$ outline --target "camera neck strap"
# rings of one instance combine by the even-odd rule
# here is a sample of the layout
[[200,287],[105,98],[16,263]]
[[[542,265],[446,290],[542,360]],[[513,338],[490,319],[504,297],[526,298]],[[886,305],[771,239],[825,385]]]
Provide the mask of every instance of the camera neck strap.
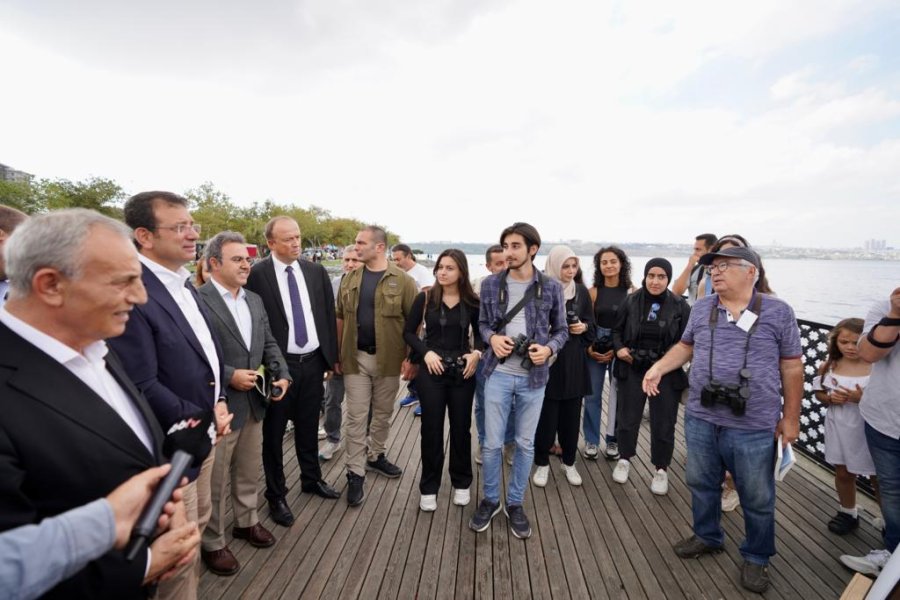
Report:
[[[747,367],[750,341],[753,334],[757,329],[760,319],[759,319],[762,300],[762,295],[758,292],[754,291],[754,296],[750,310],[758,316],[747,332],[745,343],[743,362],[741,370],[741,379],[744,379],[743,374]],[[713,374],[714,352],[714,339],[719,317],[719,300],[717,296],[715,305],[712,308],[709,319],[710,335],[709,372],[709,379],[711,383],[714,379]]]
[[[543,282],[543,276],[540,271],[537,271],[537,280],[533,282],[528,288],[520,301],[509,310],[499,321],[495,331],[498,332],[504,329],[532,298],[536,298],[542,302]],[[501,312],[505,311],[509,301],[507,279],[509,271],[507,270],[500,275],[499,284],[499,307]]]

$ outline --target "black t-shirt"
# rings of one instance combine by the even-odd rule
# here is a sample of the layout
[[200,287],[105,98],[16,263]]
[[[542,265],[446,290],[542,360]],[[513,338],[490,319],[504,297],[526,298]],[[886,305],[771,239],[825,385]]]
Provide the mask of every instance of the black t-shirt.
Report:
[[620,287],[611,288],[609,287],[600,287],[596,289],[597,295],[594,305],[595,320],[597,326],[612,329],[615,323],[615,319],[618,308],[624,301],[628,294],[628,289]]
[[[468,337],[470,326],[474,334],[475,347],[479,349],[484,347],[478,332],[479,307],[465,306],[465,315],[463,315],[463,302],[458,303],[452,308],[448,308],[442,301],[440,309],[428,308],[425,314],[425,340],[418,339],[417,329],[421,323],[427,295],[423,292],[417,295],[405,324],[404,338],[408,345],[416,351],[419,357],[423,357],[431,349],[439,354],[468,352]],[[463,317],[468,322],[462,323]]]
[[375,329],[375,290],[386,271],[371,271],[364,266],[360,288],[359,302],[357,309],[357,349],[374,348],[376,344]]

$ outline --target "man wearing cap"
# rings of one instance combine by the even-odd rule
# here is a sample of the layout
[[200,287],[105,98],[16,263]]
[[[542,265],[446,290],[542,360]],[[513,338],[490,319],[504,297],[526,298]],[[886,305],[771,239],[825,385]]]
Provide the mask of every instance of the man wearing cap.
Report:
[[642,387],[649,396],[657,396],[661,377],[691,360],[690,390],[685,419],[687,450],[686,482],[692,493],[693,535],[674,545],[675,554],[683,558],[694,558],[721,551],[725,538],[721,525],[721,483],[726,469],[732,473],[744,510],[746,538],[739,548],[744,560],[740,581],[744,588],[761,594],[769,586],[767,563],[775,551],[774,517],[775,491],[773,467],[776,439],[786,445],[798,437],[803,384],[800,335],[792,307],[780,299],[754,291],[754,285],[759,276],[760,257],[749,248],[730,248],[699,258],[711,277],[715,294],[701,298],[694,304],[691,316],[680,342],[646,373]]

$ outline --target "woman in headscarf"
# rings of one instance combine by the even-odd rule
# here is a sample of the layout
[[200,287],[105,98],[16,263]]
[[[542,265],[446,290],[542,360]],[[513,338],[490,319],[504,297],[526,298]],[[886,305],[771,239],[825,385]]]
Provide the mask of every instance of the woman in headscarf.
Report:
[[590,380],[587,369],[588,358],[585,351],[594,338],[593,311],[588,291],[581,281],[581,273],[578,259],[568,246],[556,246],[550,250],[544,271],[546,275],[562,283],[569,334],[568,341],[558,353],[556,362],[551,366],[539,423],[535,434],[534,453],[534,462],[537,467],[533,479],[534,485],[542,487],[547,484],[549,472],[549,449],[557,436],[562,450],[562,461],[567,480],[572,485],[581,485],[582,479],[575,467],[582,397],[590,393]]
[[[618,399],[616,427],[620,456],[612,477],[618,484],[627,481],[630,470],[630,460],[636,453],[636,447],[643,410],[647,398],[642,389],[642,380],[649,367],[666,353],[680,339],[689,319],[690,309],[686,301],[667,289],[672,277],[672,265],[665,258],[652,258],[645,266],[641,289],[628,296],[618,311],[613,332],[613,345],[618,359],[614,370],[618,383]],[[665,495],[668,490],[667,468],[673,455],[675,428],[681,391],[687,387],[687,377],[683,370],[677,369],[664,377],[660,385],[660,394],[650,400],[651,458],[655,471],[650,488],[654,494]]]

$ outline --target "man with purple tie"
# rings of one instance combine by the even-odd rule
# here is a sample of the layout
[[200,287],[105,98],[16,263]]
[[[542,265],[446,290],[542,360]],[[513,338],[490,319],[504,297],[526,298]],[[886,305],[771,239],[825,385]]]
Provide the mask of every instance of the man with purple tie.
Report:
[[288,418],[294,422],[295,446],[301,471],[301,490],[330,500],[341,496],[323,480],[318,459],[318,421],[324,393],[323,380],[325,372],[332,371],[337,359],[335,305],[332,287],[326,270],[322,265],[299,259],[301,254],[301,232],[296,220],[286,216],[278,216],[268,222],[264,231],[271,256],[252,267],[246,287],[262,297],[272,332],[286,360],[293,382],[283,400],[269,404],[263,424],[263,463],[266,481],[266,496],[274,522],[289,527],[295,520],[286,499],[287,488],[284,475],[282,442]]

